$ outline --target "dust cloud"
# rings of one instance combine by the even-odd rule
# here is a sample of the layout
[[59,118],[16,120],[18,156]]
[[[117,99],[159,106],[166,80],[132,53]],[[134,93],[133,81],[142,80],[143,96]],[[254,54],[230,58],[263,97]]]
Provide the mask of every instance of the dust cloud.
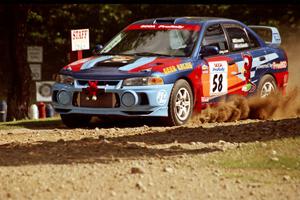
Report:
[[269,119],[277,119],[290,118],[300,116],[300,88],[293,88],[285,97],[278,93],[271,95],[265,98],[254,97],[248,98],[241,96],[235,96],[230,98],[227,102],[223,102],[218,105],[219,106],[209,107],[204,110],[198,115],[193,117],[192,122],[200,121],[201,123],[208,122],[228,122],[241,120],[246,119],[260,119],[264,120]]
[[287,91],[287,95],[283,97],[280,93],[274,94],[268,97],[264,98],[255,97],[247,98],[240,96],[235,96],[227,100],[227,102],[222,102],[217,106],[213,107],[209,107],[204,110],[200,114],[193,117],[192,122],[227,122],[240,120],[247,119],[279,119],[296,117],[300,117],[300,90],[299,86],[300,82],[300,38],[295,33],[281,39],[283,40],[282,47],[286,52],[288,57],[288,63],[289,77]]

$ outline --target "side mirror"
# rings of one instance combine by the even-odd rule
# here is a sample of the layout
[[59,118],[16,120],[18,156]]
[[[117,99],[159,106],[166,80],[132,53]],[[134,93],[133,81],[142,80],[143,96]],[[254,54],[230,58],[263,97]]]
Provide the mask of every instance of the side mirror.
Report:
[[201,57],[205,57],[214,55],[218,55],[219,53],[219,48],[215,46],[202,46],[201,48],[200,55]]
[[98,55],[103,48],[103,46],[99,44],[97,44],[94,49],[92,53],[94,54],[92,55]]

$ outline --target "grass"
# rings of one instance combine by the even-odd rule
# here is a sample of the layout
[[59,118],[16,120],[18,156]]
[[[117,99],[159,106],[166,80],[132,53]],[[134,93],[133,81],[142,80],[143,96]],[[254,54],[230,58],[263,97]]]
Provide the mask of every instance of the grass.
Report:
[[52,127],[58,128],[63,126],[60,118],[58,117],[52,117],[54,118],[49,118],[34,120],[22,120],[7,122],[0,122],[0,130],[5,130],[22,128],[37,129],[50,128],[54,128]]
[[[300,170],[300,137],[293,138],[287,138],[274,140],[266,142],[264,147],[261,143],[255,143],[244,146],[237,150],[230,150],[220,154],[213,155],[212,157],[217,160],[219,165],[226,168],[241,168],[264,169],[289,169]],[[275,160],[271,158],[278,158],[278,161]]]
[[[300,137],[291,138],[277,139],[270,141],[264,143],[267,145],[262,145],[262,143],[250,143],[241,147],[241,148],[230,150],[220,153],[211,154],[208,158],[210,163],[214,162],[214,165],[219,167],[225,169],[226,173],[223,175],[228,178],[238,178],[250,181],[251,182],[255,182],[274,183],[274,180],[282,180],[283,175],[288,175],[294,179],[300,180]],[[265,173],[270,173],[266,178]],[[278,158],[278,161],[276,158],[274,161],[274,157]],[[248,173],[243,173],[246,171]]]

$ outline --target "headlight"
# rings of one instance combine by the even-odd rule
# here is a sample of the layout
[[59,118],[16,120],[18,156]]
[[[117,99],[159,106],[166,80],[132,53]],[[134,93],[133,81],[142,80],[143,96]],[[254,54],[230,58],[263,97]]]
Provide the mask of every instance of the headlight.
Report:
[[66,84],[73,85],[74,81],[74,78],[70,76],[58,74],[55,76],[55,81],[58,83],[62,83]]
[[137,78],[129,78],[124,80],[123,82],[123,86],[138,86],[155,85],[163,85],[164,83],[163,79],[160,77],[139,77]]

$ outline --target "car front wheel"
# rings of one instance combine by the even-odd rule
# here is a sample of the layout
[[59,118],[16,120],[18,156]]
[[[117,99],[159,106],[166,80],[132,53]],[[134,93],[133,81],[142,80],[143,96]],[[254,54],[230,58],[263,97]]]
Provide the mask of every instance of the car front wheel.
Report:
[[186,123],[190,118],[192,114],[193,108],[193,94],[191,88],[189,84],[186,80],[180,79],[175,83],[171,93],[169,104],[169,111],[168,113],[169,115],[167,119],[167,124],[171,126],[182,125]]

